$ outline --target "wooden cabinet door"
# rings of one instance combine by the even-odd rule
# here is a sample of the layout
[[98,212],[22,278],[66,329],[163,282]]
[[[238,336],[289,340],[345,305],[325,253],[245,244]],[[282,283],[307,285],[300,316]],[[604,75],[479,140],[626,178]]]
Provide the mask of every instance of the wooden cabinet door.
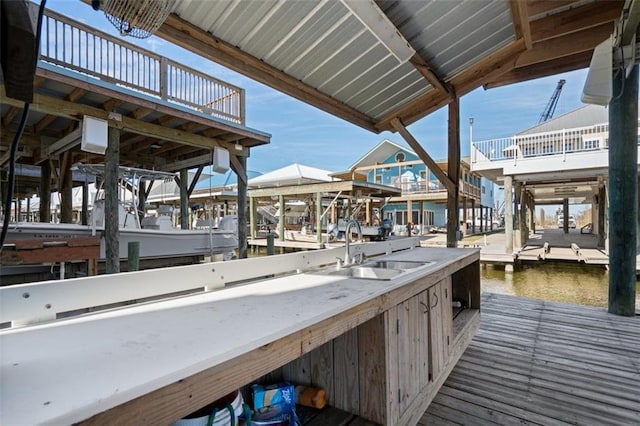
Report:
[[449,347],[451,343],[452,325],[451,290],[451,277],[447,277],[432,287],[428,290],[429,306],[429,346],[431,350],[430,357],[430,380],[435,381],[441,372],[448,360],[449,354]]
[[397,350],[398,400],[398,413],[400,417],[419,394],[423,387],[428,384],[429,362],[429,353],[428,340],[429,334],[428,295],[426,291],[407,300],[395,307],[397,342],[396,346]]

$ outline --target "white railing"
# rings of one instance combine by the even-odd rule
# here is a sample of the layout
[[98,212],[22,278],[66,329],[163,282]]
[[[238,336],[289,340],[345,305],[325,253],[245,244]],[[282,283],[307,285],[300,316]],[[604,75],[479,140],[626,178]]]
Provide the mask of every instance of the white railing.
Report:
[[47,9],[43,22],[41,46],[41,60],[112,83],[149,94],[240,124],[245,124],[245,93],[243,89],[217,79],[97,30]]
[[[391,183],[391,186],[401,189],[403,196],[423,194],[443,193],[446,195],[448,189],[439,181],[434,179],[428,181],[424,180],[407,182],[407,181]],[[459,184],[459,194],[466,196],[479,198],[481,193],[481,188],[468,182],[464,182],[461,178]]]
[[471,145],[472,163],[479,163],[495,161],[501,161],[511,159],[582,152],[608,149],[608,142],[609,134],[608,123],[591,126],[541,133],[518,135],[513,137],[481,141],[473,141]]

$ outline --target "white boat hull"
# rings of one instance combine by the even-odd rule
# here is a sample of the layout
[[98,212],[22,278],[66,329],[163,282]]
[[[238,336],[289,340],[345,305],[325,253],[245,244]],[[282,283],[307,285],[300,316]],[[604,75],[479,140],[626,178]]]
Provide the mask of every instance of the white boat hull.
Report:
[[[119,234],[119,258],[127,259],[129,242],[139,242],[139,255],[140,259],[151,258],[174,257],[200,255],[207,256],[211,255],[232,253],[234,249],[238,247],[238,239],[235,232],[230,230],[207,229],[197,230],[158,230],[136,229],[120,229]],[[69,224],[27,223],[14,223],[10,225],[6,241],[42,238],[58,240],[81,237],[88,237],[94,234],[90,226]],[[101,237],[100,260],[105,260],[105,240]],[[95,231],[95,235],[101,235],[103,230],[98,227]]]

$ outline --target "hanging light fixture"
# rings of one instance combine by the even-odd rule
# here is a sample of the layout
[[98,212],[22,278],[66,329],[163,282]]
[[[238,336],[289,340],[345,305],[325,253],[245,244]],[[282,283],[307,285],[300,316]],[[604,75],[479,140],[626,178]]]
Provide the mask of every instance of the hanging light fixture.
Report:
[[121,35],[139,38],[147,38],[159,29],[171,11],[174,0],[93,0],[92,5],[95,10],[99,9],[103,10],[108,19],[119,31]]

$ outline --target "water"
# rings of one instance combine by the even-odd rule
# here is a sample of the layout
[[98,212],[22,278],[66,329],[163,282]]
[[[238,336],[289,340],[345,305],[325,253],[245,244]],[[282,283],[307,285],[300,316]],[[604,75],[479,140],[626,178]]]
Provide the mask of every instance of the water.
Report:
[[[601,307],[607,308],[608,296],[608,274],[604,268],[574,263],[554,263],[524,265],[522,269],[510,274],[501,269],[495,268],[489,265],[481,267],[481,291],[545,300]],[[640,281],[636,285],[636,309],[640,310]]]

